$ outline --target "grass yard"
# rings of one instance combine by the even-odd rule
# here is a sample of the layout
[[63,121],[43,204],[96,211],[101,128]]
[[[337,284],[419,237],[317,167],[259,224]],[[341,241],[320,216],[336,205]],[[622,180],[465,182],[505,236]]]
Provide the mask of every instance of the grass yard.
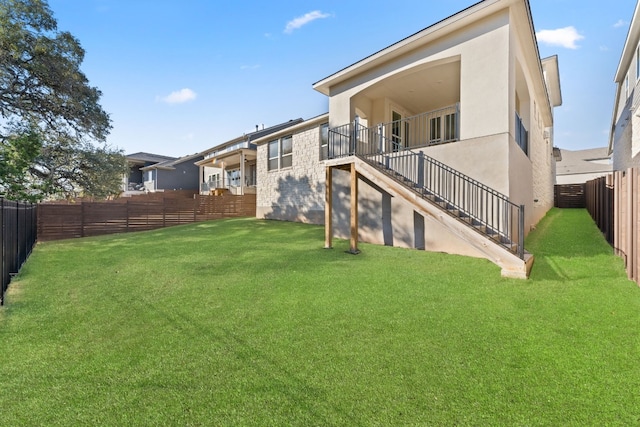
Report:
[[350,426],[465,425],[627,426],[640,424],[640,288],[626,279],[622,260],[615,257],[584,210],[552,210],[527,240],[527,248],[537,257],[530,281],[500,278],[500,269],[485,260],[362,244],[360,256],[347,255],[348,242],[337,240],[333,250],[323,250],[323,227],[249,219],[222,220],[140,233],[39,244],[8,292],[6,306],[0,309],[0,425],[12,425]]

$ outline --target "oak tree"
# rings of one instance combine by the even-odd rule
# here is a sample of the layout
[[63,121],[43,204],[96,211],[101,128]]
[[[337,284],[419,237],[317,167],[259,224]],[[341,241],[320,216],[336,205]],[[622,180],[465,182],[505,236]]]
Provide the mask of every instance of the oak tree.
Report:
[[0,193],[9,197],[36,200],[45,198],[83,195],[102,197],[119,193],[121,175],[125,169],[123,153],[106,145],[106,138],[111,128],[110,118],[99,103],[101,92],[90,84],[80,67],[84,58],[84,52],[78,40],[68,32],[60,31],[46,0],[0,0],[0,165]]

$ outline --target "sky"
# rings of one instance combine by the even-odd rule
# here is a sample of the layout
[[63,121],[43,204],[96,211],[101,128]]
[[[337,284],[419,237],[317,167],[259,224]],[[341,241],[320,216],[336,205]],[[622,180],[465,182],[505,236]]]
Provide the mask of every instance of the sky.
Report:
[[[353,1],[349,0],[260,0],[48,0],[60,31],[68,31],[79,40],[86,53],[82,68],[91,84],[102,91],[101,105],[110,115],[113,127],[106,143],[129,154],[141,151],[177,157],[197,153],[254,130],[256,125],[267,127],[296,118],[308,119],[328,112],[328,98],[312,89],[313,83],[447,17],[476,3],[472,0]],[[637,0],[529,0],[542,58],[558,54],[563,105],[555,109],[555,147],[572,150],[607,146],[615,92],[614,76]]]

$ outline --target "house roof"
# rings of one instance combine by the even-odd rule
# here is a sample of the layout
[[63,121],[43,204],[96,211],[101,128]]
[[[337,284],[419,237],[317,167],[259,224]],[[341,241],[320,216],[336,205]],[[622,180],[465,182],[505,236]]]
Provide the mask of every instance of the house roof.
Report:
[[610,162],[610,156],[607,147],[600,147],[591,149],[577,150],[571,150],[561,149],[561,160],[556,162],[556,175],[570,175],[608,172],[612,171],[612,165]]
[[270,140],[273,138],[278,137],[287,133],[295,133],[301,130],[317,126],[325,122],[328,122],[329,117],[329,113],[325,113],[300,122],[290,127],[273,133],[269,135],[268,139],[266,135],[253,141],[258,145],[259,145]]
[[262,137],[281,130],[302,122],[303,118],[299,118],[293,119],[287,121],[267,128],[259,129],[253,132],[243,134],[243,135],[217,145],[202,152],[206,154],[224,149],[226,147],[242,142],[251,142]]
[[131,161],[157,163],[168,161],[177,159],[175,157],[167,156],[149,153],[143,152],[136,152],[138,153],[129,154],[125,156],[126,160]]
[[562,97],[560,83],[560,76],[557,55],[545,58],[541,61],[551,105],[555,107],[562,105]]
[[640,36],[640,1],[636,5],[628,32],[614,79],[614,82],[618,83],[622,83],[625,78],[627,70],[628,70],[634,55]]
[[167,170],[171,170],[175,169],[175,166],[185,162],[192,161],[199,157],[203,157],[203,153],[201,152],[174,159],[165,161],[141,168],[141,170],[162,169]]

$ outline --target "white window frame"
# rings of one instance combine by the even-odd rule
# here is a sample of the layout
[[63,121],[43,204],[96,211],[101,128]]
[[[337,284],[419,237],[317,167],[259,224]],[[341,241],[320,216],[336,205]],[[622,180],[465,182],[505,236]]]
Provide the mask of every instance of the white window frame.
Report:
[[329,122],[319,125],[319,134],[320,156],[320,160],[324,160],[328,159],[328,151],[329,129]]
[[[291,168],[293,165],[293,135],[287,135],[280,138],[269,141],[267,145],[268,171],[272,171]],[[285,153],[285,144],[289,141],[290,150]],[[271,149],[276,146],[277,153]]]

